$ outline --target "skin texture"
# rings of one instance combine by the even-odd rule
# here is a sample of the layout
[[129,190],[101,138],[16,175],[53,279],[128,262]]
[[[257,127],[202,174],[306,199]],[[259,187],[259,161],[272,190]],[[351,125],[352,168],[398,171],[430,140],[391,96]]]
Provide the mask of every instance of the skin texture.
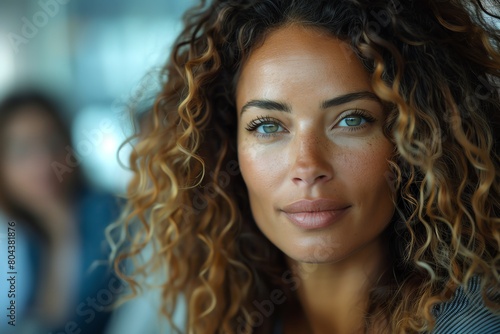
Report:
[[[307,330],[312,333],[353,333],[359,331],[370,285],[386,267],[386,247],[380,235],[389,223],[394,213],[392,194],[387,176],[389,169],[388,160],[395,149],[382,130],[386,114],[380,102],[371,98],[362,98],[325,109],[321,107],[324,101],[349,93],[372,92],[369,74],[345,43],[323,32],[294,25],[271,31],[261,46],[253,51],[243,65],[236,92],[236,100],[238,115],[238,155],[243,178],[247,186],[253,216],[260,230],[287,256],[289,265],[300,279],[297,290],[302,305],[294,310],[298,314],[289,318],[284,330],[288,333]],[[332,225],[319,229],[305,230],[293,224],[282,211],[285,206],[300,199],[329,198],[349,206],[344,215]],[[289,112],[270,110],[257,106],[243,107],[251,100],[269,100],[288,105]],[[266,121],[253,131],[247,129],[250,123],[260,117],[270,117]],[[360,109],[372,119],[372,123],[362,116],[349,116],[355,109]],[[266,130],[272,134],[260,133]]]

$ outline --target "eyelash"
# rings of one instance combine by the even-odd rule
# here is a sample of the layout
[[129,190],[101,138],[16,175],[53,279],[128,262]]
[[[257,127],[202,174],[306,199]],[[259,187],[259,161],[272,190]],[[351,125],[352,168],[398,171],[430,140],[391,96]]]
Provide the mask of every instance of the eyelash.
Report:
[[267,124],[276,124],[283,127],[285,126],[278,120],[274,118],[266,116],[259,116],[247,124],[249,125],[245,128],[248,131],[255,131],[259,126]]
[[[250,132],[255,132],[258,127],[262,125],[269,124],[275,124],[280,126],[284,128],[283,123],[277,119],[267,116],[259,116],[253,120],[249,122],[245,129]],[[359,109],[354,109],[351,113],[342,117],[341,120],[349,117],[358,116],[363,118],[367,122],[362,125],[350,127],[345,127],[347,131],[356,131],[364,128],[365,124],[372,123],[377,120],[367,112],[363,110]],[[280,133],[267,133],[269,134],[258,133],[258,135],[263,137],[267,137],[279,134]]]

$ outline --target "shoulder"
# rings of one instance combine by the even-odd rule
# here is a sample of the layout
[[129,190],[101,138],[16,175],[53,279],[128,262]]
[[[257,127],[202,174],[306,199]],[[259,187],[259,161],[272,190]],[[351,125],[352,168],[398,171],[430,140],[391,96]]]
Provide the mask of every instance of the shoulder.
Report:
[[88,226],[88,228],[100,230],[118,217],[121,209],[120,202],[118,198],[110,194],[88,188],[84,188],[79,191],[76,202],[77,206],[76,207],[77,216],[81,224]]
[[436,325],[432,333],[439,334],[460,334],[464,333],[487,334],[500,333],[500,315],[487,308],[482,299],[480,287],[480,276],[474,276],[469,282],[469,287],[467,291],[461,286],[457,288],[452,299],[446,302],[437,305],[434,310],[434,314],[436,318]]
[[84,188],[79,190],[77,194],[77,201],[79,208],[84,209],[103,210],[108,210],[112,208],[118,207],[120,203],[119,199],[111,194],[101,191],[96,190],[89,188]]

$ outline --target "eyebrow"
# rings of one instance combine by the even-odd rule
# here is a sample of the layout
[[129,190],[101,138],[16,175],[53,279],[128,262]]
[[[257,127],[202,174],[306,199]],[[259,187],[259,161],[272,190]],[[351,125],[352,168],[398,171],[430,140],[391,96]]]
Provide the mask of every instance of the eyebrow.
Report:
[[324,101],[321,105],[321,109],[326,109],[348,103],[354,101],[364,99],[374,100],[380,103],[380,100],[377,95],[371,92],[367,91],[359,91],[338,96],[329,100]]
[[251,100],[244,105],[241,110],[241,114],[251,107],[255,107],[261,109],[278,111],[290,113],[291,111],[291,107],[287,104],[286,103],[269,100]]
[[[354,92],[341,95],[331,99],[325,101],[321,103],[321,108],[326,109],[348,103],[353,101],[365,99],[374,100],[380,103],[380,100],[377,95],[371,92],[367,91],[360,91],[358,92]],[[249,108],[253,107],[261,109],[278,111],[290,113],[292,108],[287,103],[264,99],[266,100],[256,100],[251,100],[244,105],[241,110],[240,114],[242,114]]]

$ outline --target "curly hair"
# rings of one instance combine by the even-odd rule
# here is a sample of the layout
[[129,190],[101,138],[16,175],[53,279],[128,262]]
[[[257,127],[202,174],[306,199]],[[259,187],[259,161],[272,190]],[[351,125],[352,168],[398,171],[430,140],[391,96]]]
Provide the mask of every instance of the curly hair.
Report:
[[[383,131],[396,147],[388,179],[396,194],[396,213],[388,228],[392,261],[391,271],[372,289],[365,325],[367,330],[380,318],[385,319],[386,329],[394,333],[428,331],[434,327],[433,306],[451,298],[455,289],[475,275],[481,275],[482,298],[490,309],[499,312],[500,247],[500,110],[499,106],[500,38],[493,20],[498,18],[498,8],[476,1],[454,0],[389,1],[375,0],[216,0],[193,8],[184,15],[185,27],[176,40],[172,53],[162,72],[162,90],[151,109],[151,125],[138,135],[130,161],[134,176],[128,188],[128,204],[122,220],[113,225],[122,232],[120,240],[113,240],[115,269],[132,288],[133,297],[141,286],[139,278],[163,271],[166,276],[161,283],[162,312],[172,324],[173,313],[181,295],[187,299],[186,333],[234,333],[239,325],[250,333],[265,333],[267,327],[252,316],[253,301],[265,299],[277,287],[292,301],[296,297],[284,278],[288,273],[283,254],[258,229],[251,215],[246,188],[237,166],[235,87],[241,67],[253,49],[261,43],[270,31],[292,24],[323,30],[345,42],[346,51],[359,58],[371,76],[373,92],[391,108]],[[147,247],[152,247],[154,255],[144,262],[137,261]],[[122,265],[130,260],[136,264],[131,272],[125,272]]]

